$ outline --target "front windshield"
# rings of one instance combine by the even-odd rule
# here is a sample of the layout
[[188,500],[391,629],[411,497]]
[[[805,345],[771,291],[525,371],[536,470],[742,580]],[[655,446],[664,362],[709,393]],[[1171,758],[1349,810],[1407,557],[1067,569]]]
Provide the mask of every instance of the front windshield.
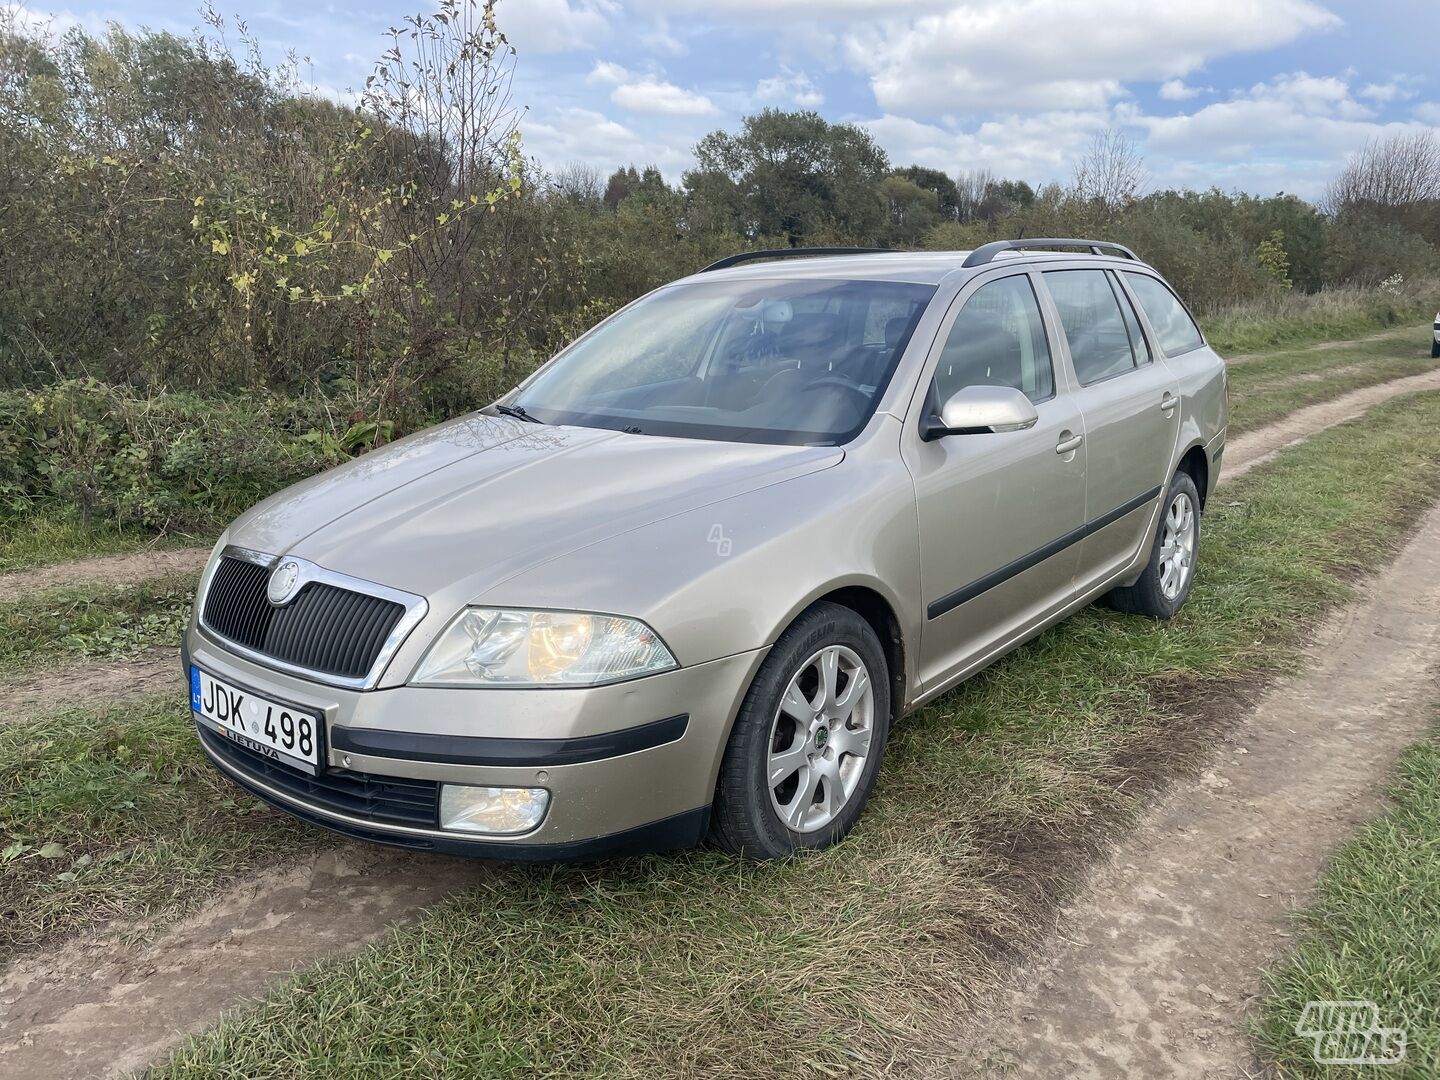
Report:
[[637,303],[582,339],[505,403],[547,423],[611,428],[647,434],[768,443],[839,444],[855,436],[868,420],[923,309],[935,291],[933,286],[898,282],[811,280],[699,282],[668,287]]

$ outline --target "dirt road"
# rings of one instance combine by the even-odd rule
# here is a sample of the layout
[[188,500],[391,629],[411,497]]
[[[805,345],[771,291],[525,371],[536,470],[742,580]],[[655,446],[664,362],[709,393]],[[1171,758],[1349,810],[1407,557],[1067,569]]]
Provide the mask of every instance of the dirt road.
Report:
[[1357,390],[1328,401],[1301,408],[1272,424],[1237,436],[1227,444],[1223,460],[1222,480],[1232,480],[1273,458],[1285,449],[1331,427],[1360,417],[1373,406],[1405,394],[1426,391],[1440,390],[1440,368],[1419,375],[1409,376]]
[[299,865],[267,873],[229,890],[225,896],[145,945],[127,945],[111,937],[81,939],[55,951],[16,961],[0,978],[0,1078],[7,1080],[116,1077],[146,1066],[185,1035],[213,1023],[222,1010],[260,992],[285,973],[320,956],[354,950],[487,872],[484,862],[422,857],[348,844]]
[[1402,750],[1425,733],[1440,683],[1440,509],[1435,509],[1395,563],[1363,588],[1364,601],[1336,612],[1308,650],[1305,673],[1278,682],[1230,736],[1200,780],[1178,788],[1147,814],[1063,915],[1048,949],[1018,979],[988,1020],[964,1032],[950,1051],[946,1076],[965,1075],[1103,1080],[1122,1078],[1217,1080],[1257,1075],[1244,1032],[1247,1005],[1259,991],[1260,969],[1286,945],[1286,915],[1312,887],[1330,850],[1379,811],[1384,781]]
[[29,592],[75,585],[116,585],[134,583],[173,574],[199,573],[204,567],[210,549],[199,547],[136,552],[120,555],[97,557],[0,574],[0,602],[12,601]]

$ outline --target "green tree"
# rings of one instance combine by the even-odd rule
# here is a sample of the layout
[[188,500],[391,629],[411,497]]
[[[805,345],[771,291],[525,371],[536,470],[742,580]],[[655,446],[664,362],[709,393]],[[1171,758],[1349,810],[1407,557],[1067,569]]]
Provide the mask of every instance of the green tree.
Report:
[[942,218],[936,193],[898,174],[883,178],[879,185],[879,191],[887,216],[886,243],[897,246],[912,246]]
[[942,218],[953,220],[958,216],[959,204],[959,193],[955,181],[943,171],[918,165],[912,165],[894,171],[892,175],[906,179],[921,188],[934,194],[938,210]]
[[751,238],[766,235],[782,235],[792,244],[844,239],[853,243],[873,243],[879,238],[885,223],[883,207],[874,190],[888,169],[888,158],[867,132],[851,124],[831,124],[813,111],[788,112],[769,109],[746,118],[739,133],[718,131],[706,136],[696,147],[697,168],[685,174],[685,186],[694,201],[725,218],[734,230]]
[[1276,230],[1257,245],[1256,252],[1256,260],[1282,289],[1291,289],[1293,284],[1289,275],[1289,262],[1284,243],[1285,238],[1282,230]]

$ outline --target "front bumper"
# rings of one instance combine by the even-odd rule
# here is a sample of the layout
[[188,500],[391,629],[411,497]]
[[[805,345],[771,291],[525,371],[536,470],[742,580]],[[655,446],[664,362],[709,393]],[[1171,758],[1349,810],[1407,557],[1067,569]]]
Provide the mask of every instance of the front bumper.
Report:
[[[422,850],[520,860],[589,858],[694,845],[704,836],[718,768],[732,720],[764,649],[610,686],[582,689],[507,690],[405,687],[364,691],[336,688],[271,669],[233,653],[192,624],[181,648],[187,672],[192,662],[224,680],[317,712],[324,722],[320,779],[346,789],[339,795],[287,768],[239,749],[197,724],[202,747],[221,773],[266,802],[310,822],[356,838]],[[350,793],[384,789],[392,779],[424,817],[423,791],[445,783],[506,787],[545,787],[551,794],[546,817],[529,833],[495,838],[439,829],[438,819],[421,820],[411,813],[401,822]]]

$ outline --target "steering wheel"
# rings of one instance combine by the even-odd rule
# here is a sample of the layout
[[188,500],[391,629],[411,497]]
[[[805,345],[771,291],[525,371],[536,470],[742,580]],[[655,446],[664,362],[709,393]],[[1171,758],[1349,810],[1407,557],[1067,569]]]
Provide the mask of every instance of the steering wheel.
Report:
[[802,388],[801,392],[806,394],[825,389],[840,389],[852,395],[861,414],[868,408],[872,399],[870,395],[845,378],[833,375],[814,380]]
[[782,396],[797,390],[804,391],[804,386],[790,386],[789,383],[803,383],[806,374],[796,367],[788,367],[780,370],[766,379],[755,396],[757,402]]

